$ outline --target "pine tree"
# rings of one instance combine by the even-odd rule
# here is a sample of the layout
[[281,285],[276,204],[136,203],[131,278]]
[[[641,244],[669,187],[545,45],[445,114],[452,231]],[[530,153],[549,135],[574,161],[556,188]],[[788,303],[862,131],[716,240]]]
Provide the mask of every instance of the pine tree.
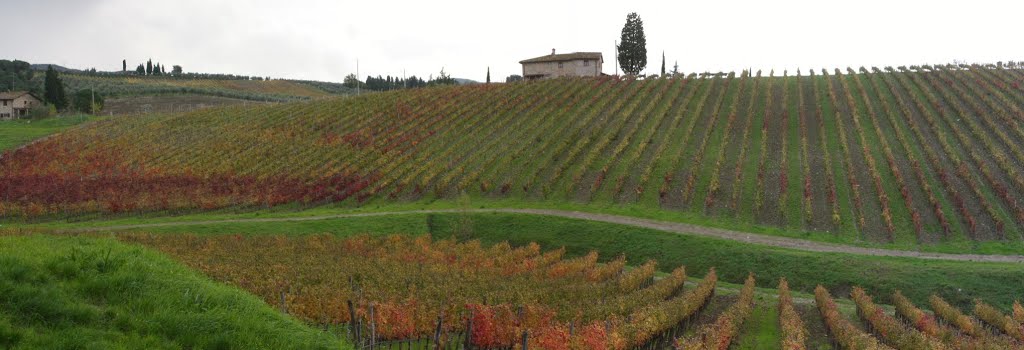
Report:
[[67,107],[67,100],[66,98],[63,84],[56,71],[54,70],[52,66],[49,66],[45,74],[44,85],[44,96],[45,102],[54,106],[57,110],[62,111]]
[[621,33],[621,42],[618,47],[618,57],[619,65],[626,74],[633,75],[637,75],[646,67],[647,61],[646,39],[644,33],[642,19],[634,12],[627,15],[627,19]]
[[151,59],[147,61],[146,66],[146,75],[152,75],[153,71],[153,66],[152,61]]
[[136,69],[136,74],[139,75],[144,75],[145,73],[145,67],[141,64],[140,63]]
[[490,70],[488,66],[487,70],[486,81],[487,84],[489,84],[491,83],[491,79]]
[[661,69],[660,74],[661,76],[665,76],[666,72],[665,58],[665,54],[663,50]]

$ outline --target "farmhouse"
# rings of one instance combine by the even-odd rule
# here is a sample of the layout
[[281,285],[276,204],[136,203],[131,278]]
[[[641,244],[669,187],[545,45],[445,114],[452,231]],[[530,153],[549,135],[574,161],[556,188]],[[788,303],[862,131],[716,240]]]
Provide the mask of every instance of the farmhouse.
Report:
[[39,99],[29,92],[25,91],[18,91],[14,92],[0,92],[0,119],[12,119],[21,117],[26,115],[31,108],[42,103],[40,99]]
[[594,77],[602,75],[603,55],[599,52],[578,52],[563,54],[557,54],[553,48],[551,54],[544,56],[524,60],[519,62],[522,66],[523,74],[525,80],[547,79],[566,76],[585,76]]

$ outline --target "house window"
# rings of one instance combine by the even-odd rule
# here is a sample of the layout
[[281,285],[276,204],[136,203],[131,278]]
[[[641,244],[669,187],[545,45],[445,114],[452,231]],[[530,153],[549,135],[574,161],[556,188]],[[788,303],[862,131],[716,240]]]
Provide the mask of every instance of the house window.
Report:
[[590,61],[588,60],[584,60],[583,62],[585,67],[591,66],[590,65]]
[[3,106],[7,106],[7,101],[5,101],[7,100],[3,101]]

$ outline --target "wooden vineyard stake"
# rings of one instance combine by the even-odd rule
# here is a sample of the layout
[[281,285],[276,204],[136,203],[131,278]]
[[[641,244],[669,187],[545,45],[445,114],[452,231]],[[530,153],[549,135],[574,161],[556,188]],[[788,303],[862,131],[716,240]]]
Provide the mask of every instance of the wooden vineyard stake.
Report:
[[434,349],[440,349],[442,327],[443,317],[443,312],[442,312],[437,321],[436,328],[434,333],[434,337],[433,341]]

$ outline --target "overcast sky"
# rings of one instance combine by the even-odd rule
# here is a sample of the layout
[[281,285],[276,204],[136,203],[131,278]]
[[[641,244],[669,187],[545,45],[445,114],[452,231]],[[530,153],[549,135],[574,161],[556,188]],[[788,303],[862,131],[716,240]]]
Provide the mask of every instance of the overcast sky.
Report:
[[605,55],[604,72],[614,73],[614,41],[619,38],[627,13],[637,11],[644,23],[649,58],[647,72],[658,73],[664,50],[669,71],[676,61],[683,72],[784,69],[902,65],[936,63],[1024,60],[1024,42],[1020,25],[1024,8],[1019,1],[962,1],[959,8],[937,1],[770,1],[706,0],[640,1],[618,0],[565,1],[547,0],[494,1],[478,0],[393,1],[375,0],[345,1],[231,1],[205,0],[142,1],[134,0],[0,0],[6,31],[21,35],[9,36],[0,50],[0,58],[59,64],[75,68],[120,69],[121,59],[128,59],[130,69],[150,57],[168,66],[179,64],[187,71],[225,73],[341,82],[344,76],[355,71],[358,58],[361,78],[370,75],[435,75],[443,68],[453,76],[483,81],[488,65],[495,82],[521,71],[518,61],[550,53],[553,47],[559,52],[600,51]]

